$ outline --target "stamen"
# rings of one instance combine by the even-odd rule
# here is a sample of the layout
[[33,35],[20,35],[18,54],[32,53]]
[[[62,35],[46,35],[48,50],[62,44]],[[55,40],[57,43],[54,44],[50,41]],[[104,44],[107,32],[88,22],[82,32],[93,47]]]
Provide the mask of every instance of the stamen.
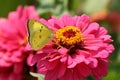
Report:
[[57,43],[58,44],[65,47],[67,46],[68,47],[75,46],[77,44],[81,43],[83,41],[81,32],[79,28],[72,26],[67,26],[63,28],[58,30],[56,33],[56,37]]

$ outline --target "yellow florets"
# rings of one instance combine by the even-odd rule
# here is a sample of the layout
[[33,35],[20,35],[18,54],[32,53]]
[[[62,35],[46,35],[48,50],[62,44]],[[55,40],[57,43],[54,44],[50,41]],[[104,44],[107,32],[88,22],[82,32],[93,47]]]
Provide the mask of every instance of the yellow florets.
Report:
[[80,29],[73,26],[67,26],[63,28],[58,30],[56,33],[56,37],[57,43],[61,45],[61,44],[64,45],[69,46],[73,46],[81,42],[82,40],[82,35]]

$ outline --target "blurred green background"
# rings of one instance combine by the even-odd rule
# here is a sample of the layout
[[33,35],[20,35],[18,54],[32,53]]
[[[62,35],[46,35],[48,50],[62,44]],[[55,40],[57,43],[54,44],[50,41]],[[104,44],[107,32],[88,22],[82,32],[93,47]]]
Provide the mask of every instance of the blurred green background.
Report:
[[[108,76],[102,79],[105,80],[120,80],[119,78],[120,76],[120,0],[4,0],[0,0],[0,17],[5,17],[7,18],[9,12],[11,11],[15,11],[18,6],[20,5],[25,6],[30,5],[34,5],[36,7],[36,11],[40,14],[40,16],[44,18],[48,18],[52,15],[56,16],[57,17],[64,13],[68,13],[74,16],[75,15],[80,15],[84,13],[88,15],[92,18],[92,20],[97,22],[102,26],[104,26],[107,30],[108,28],[108,33],[113,37],[111,38],[115,41],[113,43],[115,47],[115,50],[112,54],[111,52],[110,60],[113,61],[109,63],[109,65]],[[92,78],[88,78],[87,80],[93,80]]]

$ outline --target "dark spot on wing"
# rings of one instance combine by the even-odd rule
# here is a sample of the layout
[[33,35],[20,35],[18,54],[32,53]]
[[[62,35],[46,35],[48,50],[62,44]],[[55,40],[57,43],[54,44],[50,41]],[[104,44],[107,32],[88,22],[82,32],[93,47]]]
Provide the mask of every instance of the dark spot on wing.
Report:
[[50,36],[47,38],[52,38]]
[[39,47],[39,45],[36,46]]
[[43,30],[40,29],[39,31],[41,32]]
[[43,28],[43,26],[40,27]]
[[39,39],[40,38],[43,36],[39,35]]

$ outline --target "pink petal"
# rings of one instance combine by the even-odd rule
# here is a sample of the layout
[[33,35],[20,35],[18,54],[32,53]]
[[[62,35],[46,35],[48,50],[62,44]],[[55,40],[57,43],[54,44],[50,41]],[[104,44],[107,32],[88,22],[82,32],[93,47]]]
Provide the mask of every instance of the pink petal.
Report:
[[107,47],[107,51],[110,53],[115,50],[114,46],[112,44],[108,44]]
[[99,28],[99,24],[95,23],[91,23],[86,30],[84,30],[83,34],[89,34],[96,33],[96,32]]
[[89,62],[90,62],[90,66],[95,68],[96,66],[97,68],[98,62],[96,58],[88,58]]
[[[59,61],[57,60],[55,60],[51,62],[47,62],[46,60],[46,63],[44,63],[47,69],[50,70],[55,68],[59,63]],[[38,63],[38,65],[39,65],[39,64]],[[42,65],[42,64],[41,63],[41,65]]]
[[87,65],[83,64],[79,64],[77,67],[77,69],[79,73],[80,74],[84,77],[86,77],[90,75],[91,74],[91,70]]
[[64,73],[66,69],[65,65],[64,64],[60,64],[60,66],[58,63],[58,66],[52,70],[48,71],[45,77],[45,80],[55,80],[62,76]]
[[105,58],[109,57],[109,52],[106,50],[101,50],[103,51],[98,51],[97,55],[93,56],[96,57],[101,58]]
[[31,62],[34,55],[33,54],[29,54],[28,58],[27,59],[27,64],[30,66],[32,66],[32,62]]
[[68,51],[68,49],[61,47],[63,48],[61,48],[57,51],[61,54],[66,55]]
[[51,30],[56,31],[58,29],[55,28],[49,23],[44,19],[40,19],[39,21],[50,28]]
[[59,66],[61,67],[59,67],[58,78],[62,77],[65,73],[66,69],[66,64],[65,63],[61,63]]
[[79,72],[77,69],[74,69],[73,76],[73,80],[84,80],[84,78]]
[[33,65],[42,58],[43,58],[47,55],[43,53],[39,54],[37,54],[33,56],[31,63],[33,63],[30,65]]
[[29,51],[33,50],[29,43],[28,43],[25,48],[25,50]]
[[0,59],[0,66],[3,67],[9,67],[13,64],[10,62],[8,63],[7,61],[6,63],[4,59]]
[[69,15],[68,14],[64,14],[64,16],[63,14],[60,20],[63,21],[64,25],[64,27],[67,26],[74,26],[74,22],[73,18]]
[[23,63],[22,62],[20,63],[16,63],[14,66],[14,73],[18,74],[22,72],[23,68]]
[[37,68],[37,72],[42,74],[46,74],[47,70],[45,66],[40,66],[38,67]]
[[100,27],[99,30],[99,35],[103,35],[107,34],[107,30],[103,27]]
[[73,62],[73,61],[72,57],[68,55],[68,64],[67,62],[68,66],[72,64]]
[[48,20],[49,25],[50,23],[51,28],[53,31],[57,31],[59,28],[59,26],[55,25],[55,20],[53,19],[49,19],[51,20]]
[[24,7],[23,15],[24,13],[23,17],[25,14],[27,18],[29,15],[29,18],[32,18],[33,20],[33,18],[38,20],[39,18],[39,16],[37,12],[36,14],[35,6],[28,6]]
[[77,64],[77,62],[73,61],[72,64],[68,65],[67,69],[68,68],[74,68]]
[[59,60],[62,62],[66,62],[68,58],[67,59],[67,55],[65,56],[64,56]]
[[81,59],[80,57],[81,60],[80,61],[84,60],[86,58],[84,57],[89,57],[90,56],[90,52],[83,50],[76,50],[76,51],[78,55],[78,58],[80,55]]
[[109,39],[112,37],[109,35],[103,35],[99,37],[105,42],[112,42],[114,40]]
[[95,76],[96,80],[101,80],[103,79],[100,77],[105,76],[107,75],[107,69],[108,71],[107,67],[108,69],[108,63],[106,61],[100,60],[97,67],[93,69],[93,75]]
[[73,76],[72,71],[71,69],[67,69],[65,73],[59,80],[73,80]]
[[[80,16],[76,16],[74,19],[76,23],[76,25],[75,26],[79,28],[80,28],[80,29],[82,32],[87,28],[89,23],[90,23],[90,18],[86,15],[84,14],[79,17]],[[78,18],[77,19],[77,17],[78,17]]]
[[22,10],[22,6],[18,6],[16,13],[14,10],[14,12],[10,12],[8,16],[8,19],[11,20],[15,20],[19,19],[19,14]]
[[78,63],[80,63],[84,61],[85,57],[86,56],[80,55],[76,55],[76,58],[74,58],[74,61]]
[[89,50],[98,50],[99,48],[99,46],[96,46],[92,45],[94,46],[91,45],[89,46],[88,46],[83,47]]
[[55,28],[57,24],[57,27],[60,27],[56,29],[63,28],[64,26],[64,25],[63,21],[60,20],[52,16],[52,19],[54,19],[54,26]]

